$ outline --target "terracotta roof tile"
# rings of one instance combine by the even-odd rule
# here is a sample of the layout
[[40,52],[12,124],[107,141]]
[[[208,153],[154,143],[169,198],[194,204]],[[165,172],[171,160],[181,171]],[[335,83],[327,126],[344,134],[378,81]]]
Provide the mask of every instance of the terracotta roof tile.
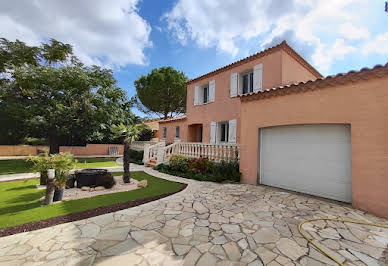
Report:
[[160,123],[169,122],[173,121],[186,119],[186,115],[181,116],[172,118],[164,119],[160,119],[158,122]]
[[318,78],[322,78],[322,75],[302,57],[293,49],[288,45],[286,41],[283,41],[279,44],[252,55],[237,61],[208,73],[188,81],[186,84],[190,84],[197,81],[204,79],[219,73],[240,65],[256,59],[267,55],[280,50],[281,48],[285,51]]
[[365,80],[369,79],[373,77],[379,77],[388,76],[388,63],[384,65],[377,65],[372,68],[362,68],[361,70],[357,71],[352,70],[346,73],[341,73],[334,75],[328,76],[325,78],[319,78],[313,81],[301,82],[272,88],[264,89],[258,92],[240,95],[241,101],[247,101],[260,99],[270,97],[283,95],[321,88],[325,88],[331,86],[340,85],[352,82],[356,82],[360,80]]

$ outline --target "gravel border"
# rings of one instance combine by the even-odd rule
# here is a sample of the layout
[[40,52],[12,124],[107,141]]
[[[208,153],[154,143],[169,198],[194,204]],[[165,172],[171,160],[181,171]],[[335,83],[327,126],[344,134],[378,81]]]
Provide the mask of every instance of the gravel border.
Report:
[[65,223],[72,222],[93,217],[96,216],[117,211],[134,207],[157,200],[170,196],[179,192],[183,191],[188,185],[180,182],[171,181],[182,185],[182,188],[175,192],[163,194],[156,196],[142,199],[134,200],[122,203],[114,204],[109,206],[99,207],[95,209],[82,211],[83,212],[72,213],[61,216],[54,217],[39,221],[26,223],[21,225],[13,226],[0,229],[0,237],[3,237],[19,233],[25,232],[32,231]]

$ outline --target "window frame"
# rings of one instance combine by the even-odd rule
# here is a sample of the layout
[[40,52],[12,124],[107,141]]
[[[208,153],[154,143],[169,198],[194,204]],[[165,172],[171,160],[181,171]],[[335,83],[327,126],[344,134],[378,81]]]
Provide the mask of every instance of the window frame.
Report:
[[[254,92],[253,91],[253,81],[254,69],[252,68],[253,69],[249,69],[240,73],[239,72],[240,79],[239,84],[241,84],[241,91],[240,89],[242,95],[250,93]],[[247,78],[247,87],[245,92],[244,88],[244,79],[245,75]]]
[[[218,122],[219,134],[216,135],[219,135],[219,139],[218,142],[221,143],[228,143],[229,141],[229,121],[220,121],[222,122]],[[225,140],[222,140],[223,139]]]
[[175,129],[175,138],[178,139],[180,138],[180,126],[176,126]]
[[[207,104],[209,103],[210,83],[208,83],[200,87],[201,93],[201,104]],[[205,96],[206,98],[206,103],[205,100]],[[206,89],[206,94],[205,92]]]
[[167,137],[167,127],[163,127],[163,139],[166,139]]

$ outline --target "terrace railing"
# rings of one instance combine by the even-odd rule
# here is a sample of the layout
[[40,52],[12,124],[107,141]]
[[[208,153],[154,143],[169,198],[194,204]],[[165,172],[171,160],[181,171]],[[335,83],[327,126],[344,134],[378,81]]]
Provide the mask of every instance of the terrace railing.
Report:
[[145,163],[151,161],[152,159],[156,159],[156,164],[167,163],[173,154],[179,154],[189,158],[208,158],[209,160],[218,162],[221,161],[230,161],[239,160],[240,156],[240,146],[237,144],[219,144],[202,143],[192,142],[176,142],[168,146],[159,146],[155,145],[149,147],[149,151],[144,150]]

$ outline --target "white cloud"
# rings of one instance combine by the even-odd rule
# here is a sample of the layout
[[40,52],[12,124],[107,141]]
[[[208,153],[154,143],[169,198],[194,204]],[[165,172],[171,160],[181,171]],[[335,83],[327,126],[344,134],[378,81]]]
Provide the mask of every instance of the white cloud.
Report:
[[120,67],[129,64],[145,64],[147,60],[144,53],[144,49],[152,45],[149,39],[151,27],[138,13],[137,6],[139,0],[117,0],[113,1],[105,0],[82,1],[76,0],[42,0],[38,1],[24,0],[17,1],[3,1],[0,11],[0,23],[2,30],[1,36],[11,40],[18,39],[32,45],[36,45],[51,38],[73,45],[75,53],[84,63]]
[[368,4],[364,0],[275,0],[271,1],[261,0],[242,0],[238,1],[232,0],[198,0],[194,1],[186,0],[178,0],[177,4],[168,12],[163,17],[167,23],[167,28],[183,45],[192,40],[200,47],[216,47],[218,51],[236,55],[239,51],[239,42],[252,40],[254,38],[264,40],[256,47],[263,49],[278,43],[284,38],[300,53],[322,70],[328,70],[333,62],[343,59],[343,56],[355,51],[349,41],[367,38],[370,34],[366,28],[359,27],[363,22],[358,12],[354,11],[355,6],[357,10]]
[[347,22],[341,25],[340,24],[339,32],[343,37],[352,40],[367,39],[369,36],[369,32],[367,28],[363,27],[357,27],[350,23],[351,22]]
[[362,53],[366,55],[370,53],[375,53],[384,55],[388,55],[388,32],[387,32],[377,36],[375,39],[365,44],[365,46]]
[[345,56],[346,55],[350,53],[355,52],[357,49],[353,46],[346,44],[344,39],[336,39],[335,43],[330,47],[328,47],[325,45],[319,45],[317,50],[315,54],[312,56],[313,62],[320,66],[322,70],[327,72],[329,69],[331,65],[334,60],[343,60]]

